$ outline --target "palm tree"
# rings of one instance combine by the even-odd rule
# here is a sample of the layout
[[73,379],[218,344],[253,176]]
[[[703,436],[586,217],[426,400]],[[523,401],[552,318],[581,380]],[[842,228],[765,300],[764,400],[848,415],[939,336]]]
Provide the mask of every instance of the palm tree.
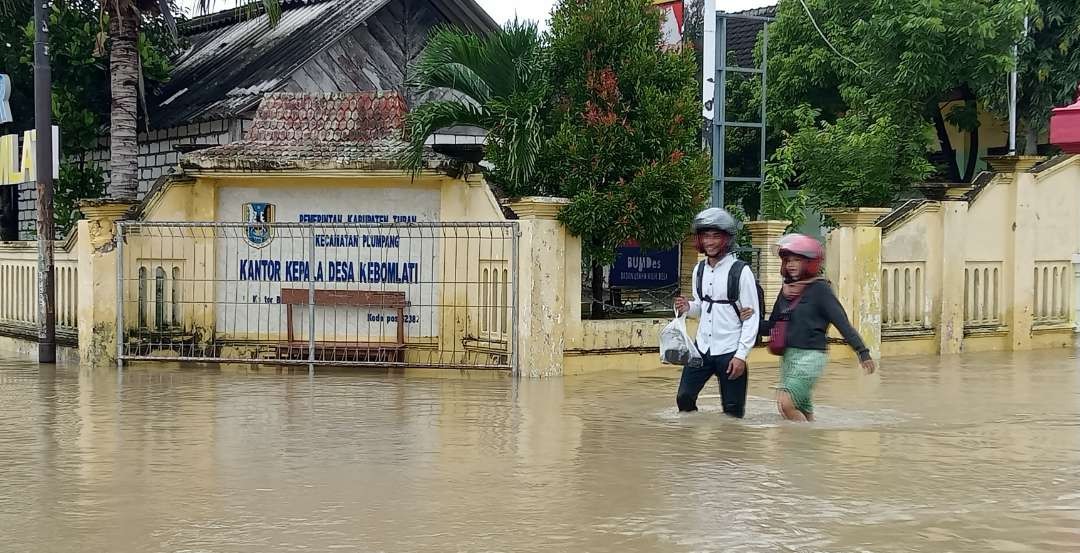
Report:
[[[102,0],[101,5],[103,12],[108,14],[108,28],[111,101],[110,128],[110,181],[106,192],[111,199],[136,200],[138,193],[138,148],[137,137],[138,99],[142,86],[142,75],[138,44],[141,14],[158,14],[164,18],[172,33],[177,35],[170,0]],[[241,6],[253,11],[258,5],[268,14],[272,26],[280,19],[281,9],[280,0],[241,0]],[[196,7],[200,13],[210,13],[215,0],[199,0]]]
[[[96,50],[102,53],[108,40],[110,87],[110,166],[111,176],[107,194],[111,199],[136,200],[138,192],[138,152],[137,135],[138,101],[141,89],[142,75],[138,44],[142,17],[161,16],[175,37],[176,29],[171,0],[100,0],[101,22],[102,26]],[[275,25],[281,16],[281,0],[240,0],[240,6],[251,14],[266,12],[271,24]],[[30,0],[0,0],[0,16],[27,15],[32,10]],[[215,0],[198,0],[197,8],[200,13],[210,13]]]
[[540,144],[543,107],[548,99],[544,68],[545,58],[542,42],[535,23],[514,20],[495,32],[481,36],[450,27],[438,28],[429,35],[427,44],[412,68],[406,83],[421,99],[442,92],[443,99],[428,101],[412,108],[405,120],[409,143],[401,155],[402,165],[415,173],[423,167],[424,142],[439,129],[459,125],[475,126],[488,131],[485,157],[495,165],[494,174],[508,193],[520,192],[528,187],[535,170]]

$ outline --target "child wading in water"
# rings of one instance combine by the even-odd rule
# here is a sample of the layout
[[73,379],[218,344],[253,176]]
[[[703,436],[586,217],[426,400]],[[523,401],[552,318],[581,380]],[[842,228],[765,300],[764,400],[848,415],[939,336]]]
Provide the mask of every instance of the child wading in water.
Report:
[[814,420],[812,396],[813,389],[827,362],[827,331],[830,324],[836,327],[858,356],[866,374],[872,374],[876,367],[864,342],[850,323],[847,315],[828,282],[819,275],[824,256],[823,248],[818,241],[805,235],[794,234],[783,237],[779,243],[779,254],[782,259],[782,273],[785,283],[777,299],[767,324],[770,334],[769,350],[773,353],[782,356],[777,402],[780,413],[788,420],[804,422]]

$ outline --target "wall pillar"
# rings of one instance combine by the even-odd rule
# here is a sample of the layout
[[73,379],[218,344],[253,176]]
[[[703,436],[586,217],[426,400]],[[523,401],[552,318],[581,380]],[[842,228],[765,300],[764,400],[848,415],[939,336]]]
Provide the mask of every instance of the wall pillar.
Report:
[[698,262],[705,257],[697,251],[695,240],[695,236],[692,234],[685,238],[680,245],[679,281],[680,285],[679,294],[688,297],[692,296],[693,277],[693,273]]
[[967,201],[942,201],[942,245],[940,262],[941,270],[940,298],[938,320],[939,353],[944,355],[961,353],[963,346],[965,319],[964,306],[966,253],[965,249],[968,205]]
[[782,262],[775,252],[777,242],[785,233],[791,222],[783,220],[767,220],[765,221],[752,221],[746,224],[751,235],[752,245],[759,256],[756,277],[762,287],[766,305],[762,307],[768,313],[783,284],[781,269]]
[[[838,298],[847,312],[853,326],[860,334],[875,360],[880,358],[882,309],[881,264],[882,230],[875,223],[881,217],[889,213],[890,209],[868,208],[833,210],[826,213],[836,221],[839,226],[828,233],[826,241],[826,272],[833,285]],[[830,259],[846,261],[831,264]]]
[[1032,328],[1034,324],[1035,250],[1033,246],[1036,240],[1035,227],[1038,223],[1034,207],[1035,175],[1028,172],[1018,172],[1013,175],[1012,184],[1015,200],[1011,208],[1015,210],[1012,224],[1011,265],[1006,269],[1011,285],[1011,293],[1006,296],[1006,321],[1009,328],[1010,346],[1013,351],[1032,350]]
[[117,310],[122,308],[122,301],[117,296],[118,263],[116,247],[117,226],[116,222],[127,217],[136,204],[132,202],[94,200],[81,202],[79,208],[86,218],[78,222],[78,296],[79,300],[78,313],[79,350],[81,365],[96,368],[112,366],[116,363],[118,336],[123,333],[116,328]]
[[512,203],[510,207],[519,217],[518,273],[517,316],[516,322],[518,375],[533,378],[563,375],[563,359],[565,347],[568,308],[567,303],[568,275],[572,274],[580,286],[580,265],[568,268],[566,255],[568,238],[566,230],[557,219],[558,213],[569,201],[561,198],[528,197]]
[[1072,257],[1074,301],[1074,310],[1072,314],[1072,320],[1075,332],[1080,332],[1080,254],[1074,254]]

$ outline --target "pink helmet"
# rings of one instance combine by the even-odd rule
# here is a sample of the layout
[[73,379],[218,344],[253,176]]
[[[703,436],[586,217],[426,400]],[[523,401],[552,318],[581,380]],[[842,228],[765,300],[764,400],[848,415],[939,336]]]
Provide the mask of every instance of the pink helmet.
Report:
[[790,234],[782,237],[778,242],[778,254],[782,257],[786,255],[794,255],[807,259],[809,262],[806,267],[808,273],[812,275],[818,274],[825,257],[825,252],[819,241],[811,237],[801,234]]

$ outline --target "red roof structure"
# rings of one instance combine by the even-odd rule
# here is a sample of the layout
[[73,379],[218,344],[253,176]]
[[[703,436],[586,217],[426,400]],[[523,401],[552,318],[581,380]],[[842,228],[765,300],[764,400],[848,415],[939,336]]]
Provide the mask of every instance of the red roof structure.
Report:
[[1053,109],[1050,120],[1050,143],[1058,146],[1066,153],[1076,154],[1080,152],[1080,89],[1078,89],[1077,101],[1071,105]]

